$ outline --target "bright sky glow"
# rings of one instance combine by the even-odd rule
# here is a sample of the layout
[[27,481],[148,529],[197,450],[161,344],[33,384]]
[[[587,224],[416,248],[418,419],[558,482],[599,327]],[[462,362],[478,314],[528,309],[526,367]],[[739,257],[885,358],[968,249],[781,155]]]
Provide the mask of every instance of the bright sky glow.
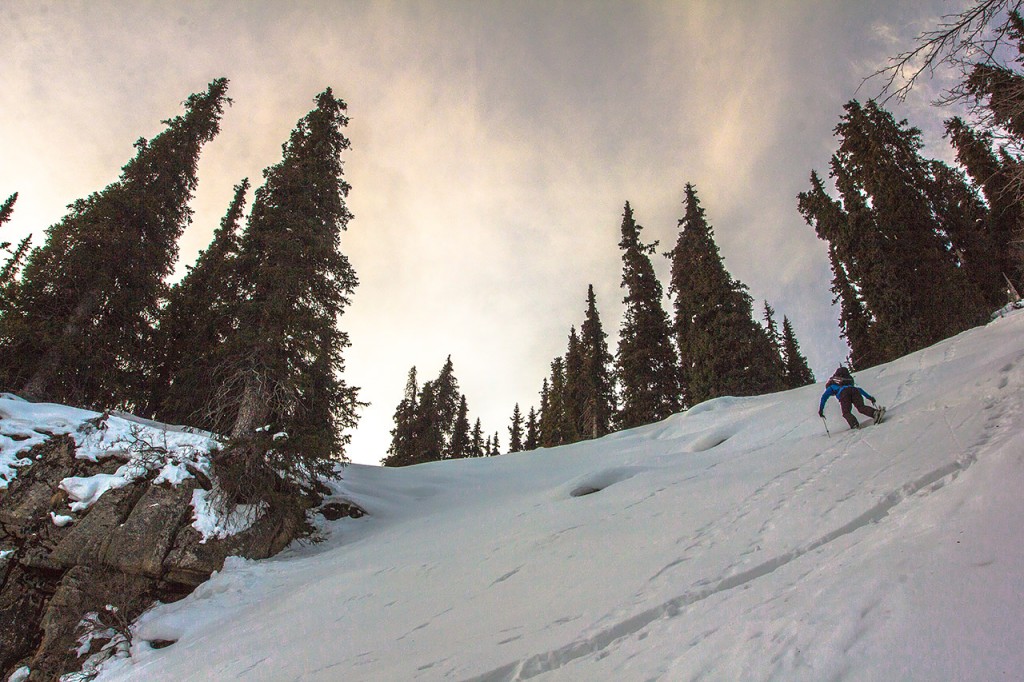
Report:
[[[345,158],[354,220],[342,244],[362,281],[341,323],[352,339],[346,376],[369,402],[348,454],[355,462],[374,463],[385,454],[392,415],[411,365],[431,379],[450,353],[472,415],[507,442],[508,419],[517,401],[527,413],[554,356],[563,353],[570,325],[582,323],[587,285],[592,283],[613,349],[622,310],[618,232],[623,202],[630,200],[647,241],[674,242],[685,182],[695,182],[729,270],[782,315],[790,316],[813,369],[824,374],[847,354],[837,335],[825,249],[797,213],[795,195],[806,188],[812,167],[825,173],[841,106],[848,98],[875,94],[860,81],[955,4],[936,0],[911,3],[827,1],[759,2],[416,2],[50,2],[13,0],[4,4],[0,101],[0,200],[17,190],[20,199],[2,238],[12,241],[60,220],[67,204],[107,185],[132,154],[132,141],[161,131],[160,120],[180,113],[180,101],[218,76],[228,76],[234,104],[224,116],[221,135],[203,150],[194,222],[182,239],[179,272],[206,246],[242,176],[259,186],[262,169],[280,160],[280,147],[317,92],[330,85],[350,105],[352,150]],[[931,156],[948,156],[939,126],[948,113],[925,106],[938,84],[928,85],[895,112],[925,130]],[[658,256],[655,266],[665,279],[668,261]]]

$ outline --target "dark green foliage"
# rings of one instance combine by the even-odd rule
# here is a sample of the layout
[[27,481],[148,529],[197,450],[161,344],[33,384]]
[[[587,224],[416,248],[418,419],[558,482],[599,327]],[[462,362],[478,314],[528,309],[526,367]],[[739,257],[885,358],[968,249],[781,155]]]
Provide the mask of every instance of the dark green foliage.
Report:
[[387,457],[381,462],[386,466],[402,466],[446,459],[478,456],[479,419],[475,430],[470,431],[467,400],[460,392],[450,355],[435,380],[425,382],[417,395],[415,367],[410,372],[404,395],[395,412],[395,428],[391,431],[392,441]]
[[468,416],[468,407],[465,395],[461,395],[457,412],[449,445],[448,458],[462,458],[474,456]]
[[527,451],[533,450],[539,447],[539,435],[538,420],[535,408],[531,407],[526,420],[525,433],[525,437],[523,445],[523,449]]
[[575,326],[570,331],[564,363],[564,384],[561,397],[561,422],[559,428],[561,443],[571,443],[581,440],[584,394],[583,368],[584,364],[583,351]]
[[415,459],[416,429],[416,417],[418,410],[418,387],[416,367],[414,365],[409,372],[403,398],[395,409],[394,418],[395,425],[391,432],[392,439],[389,447],[387,456],[382,461],[383,466],[401,466],[413,463]]
[[14,310],[3,317],[0,362],[3,386],[33,398],[100,407],[136,407],[146,400],[145,376],[148,370],[153,326],[165,288],[163,280],[171,273],[177,254],[176,241],[193,214],[188,205],[197,184],[196,170],[201,146],[216,136],[226,97],[227,79],[214,80],[205,93],[191,95],[185,102],[185,114],[165,122],[168,128],[151,140],[136,141],[137,155],[124,166],[119,180],[97,193],[73,203],[67,216],[47,230],[46,243],[32,252],[25,267]]
[[620,428],[625,429],[662,420],[681,408],[678,361],[672,343],[669,321],[662,304],[663,291],[649,260],[658,243],[644,244],[640,238],[641,226],[635,222],[632,209],[627,201],[624,208],[619,246],[622,251],[623,270],[621,286],[626,289],[625,308],[616,358],[616,372],[620,388],[620,402],[615,424]]
[[523,438],[523,430],[524,424],[522,415],[518,403],[514,407],[513,415],[511,417],[509,429],[510,439],[509,452],[519,452],[524,449]]
[[487,445],[484,438],[480,418],[475,421],[471,434],[470,441],[470,456],[475,457],[482,457],[486,455],[487,451]]
[[[1009,67],[991,61],[987,62],[982,61],[974,66],[964,84],[965,92],[977,101],[983,102],[992,115],[995,125],[1006,131],[1018,141],[1024,140],[1024,107],[1022,103],[1024,88],[1024,77]],[[1019,64],[1024,64],[1024,21],[1016,8],[1009,13],[1004,29],[1009,38],[1016,42],[1018,55],[1015,61]]]
[[686,392],[686,403],[691,406],[712,398],[727,395],[757,395],[782,388],[782,369],[778,351],[769,334],[752,316],[752,300],[743,284],[731,277],[725,267],[693,185],[687,184],[685,190],[684,215],[679,221],[679,234],[675,247],[668,255],[672,261],[670,292],[674,298],[675,318],[674,330],[681,361],[681,383]]
[[490,442],[491,443],[490,448],[488,452],[488,456],[493,457],[501,455],[499,433],[495,432]]
[[10,253],[11,255],[0,270],[0,318],[6,315],[17,299],[18,289],[20,283],[18,277],[31,247],[31,234],[23,239]]
[[[920,158],[920,132],[903,122],[898,123],[874,101],[863,105],[851,100],[836,130],[841,145],[832,159],[832,173],[842,204],[828,197],[817,174],[811,174],[812,190],[799,196],[799,209],[820,238],[829,242],[835,278],[833,288],[844,307],[841,319],[857,367],[863,368],[877,362],[890,360],[941,340],[984,319],[986,311],[985,299],[960,265],[967,263],[982,263],[985,253],[957,255],[953,245],[970,245],[976,226],[978,206],[949,173],[937,172],[938,163]],[[949,194],[954,185],[958,195]]]
[[551,373],[549,379],[545,379],[542,389],[541,400],[542,409],[539,419],[539,439],[541,447],[552,447],[566,443],[564,431],[565,422],[563,401],[565,394],[565,365],[562,357],[556,357],[550,365]]
[[350,340],[336,325],[358,281],[348,259],[340,252],[340,238],[351,216],[345,202],[350,187],[343,178],[342,152],[350,146],[342,131],[348,122],[345,103],[327,89],[316,97],[317,106],[299,121],[283,148],[282,161],[264,171],[265,183],[257,190],[246,228],[240,239],[237,272],[242,301],[238,315],[238,327],[227,344],[216,374],[221,394],[232,399],[227,408],[234,415],[231,436],[244,442],[259,429],[288,433],[288,438],[268,454],[271,465],[291,478],[302,481],[319,475],[334,476],[334,463],[344,458],[345,430],[355,424],[358,392],[340,378],[344,366],[342,354]]
[[[0,225],[2,225],[8,221],[13,213],[13,208],[19,193],[15,192],[0,205]],[[3,242],[0,248],[6,248],[10,246],[10,242]]]
[[[1022,282],[1020,263],[1023,255],[1018,242],[1024,228],[1024,209],[1015,189],[1015,174],[1018,162],[1011,158],[1001,158],[993,151],[993,139],[991,133],[979,133],[971,128],[959,118],[955,117],[946,122],[947,133],[957,153],[957,160],[966,170],[976,185],[981,189],[989,209],[986,224],[992,251],[992,267],[1000,281],[996,285],[997,290],[1004,294],[1005,285],[1001,277],[1008,277],[1016,286]],[[983,289],[990,292],[992,286]],[[993,303],[989,294],[988,301]]]
[[233,198],[208,248],[202,252],[182,280],[170,290],[167,302],[161,314],[155,337],[156,356],[151,379],[149,415],[168,423],[186,423],[218,433],[228,433],[232,427],[234,415],[223,411],[220,407],[231,402],[217,392],[218,382],[214,379],[221,360],[221,351],[233,335],[238,323],[240,282],[237,275],[238,233],[245,207],[245,195],[249,188],[248,180],[244,179],[234,189]]
[[814,383],[815,379],[806,359],[802,354],[792,325],[788,317],[784,316],[781,343],[782,356],[785,364],[785,388],[795,388]]
[[599,438],[611,432],[616,405],[615,389],[611,369],[614,360],[607,347],[607,335],[603,332],[593,287],[591,284],[588,288],[586,312],[579,339],[580,366],[577,374],[573,377],[571,393],[576,401],[574,431],[577,440]]

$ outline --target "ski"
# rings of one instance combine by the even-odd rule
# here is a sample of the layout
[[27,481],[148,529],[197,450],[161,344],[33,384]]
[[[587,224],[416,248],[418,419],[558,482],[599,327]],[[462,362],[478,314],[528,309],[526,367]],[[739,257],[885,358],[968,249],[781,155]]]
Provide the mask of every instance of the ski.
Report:
[[886,408],[883,406],[879,406],[875,408],[876,412],[874,419],[874,424],[878,424],[882,422],[885,416]]

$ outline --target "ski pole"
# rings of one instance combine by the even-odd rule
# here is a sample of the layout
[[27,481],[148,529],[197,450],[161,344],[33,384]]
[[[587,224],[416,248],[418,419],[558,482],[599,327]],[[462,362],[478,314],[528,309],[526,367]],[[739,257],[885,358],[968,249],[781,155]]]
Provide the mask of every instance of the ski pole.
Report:
[[830,432],[827,426],[827,422],[824,416],[822,416],[822,421],[829,439],[830,439]]

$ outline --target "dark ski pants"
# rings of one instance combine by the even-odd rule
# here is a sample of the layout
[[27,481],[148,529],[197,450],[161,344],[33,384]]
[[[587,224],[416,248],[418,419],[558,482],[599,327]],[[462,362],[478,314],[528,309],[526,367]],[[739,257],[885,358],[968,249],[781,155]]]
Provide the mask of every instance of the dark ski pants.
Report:
[[868,417],[874,418],[876,414],[876,410],[872,407],[866,406],[860,391],[854,388],[846,388],[837,395],[842,411],[842,415],[852,429],[859,428],[859,422],[852,413],[852,407],[856,407],[859,412]]

